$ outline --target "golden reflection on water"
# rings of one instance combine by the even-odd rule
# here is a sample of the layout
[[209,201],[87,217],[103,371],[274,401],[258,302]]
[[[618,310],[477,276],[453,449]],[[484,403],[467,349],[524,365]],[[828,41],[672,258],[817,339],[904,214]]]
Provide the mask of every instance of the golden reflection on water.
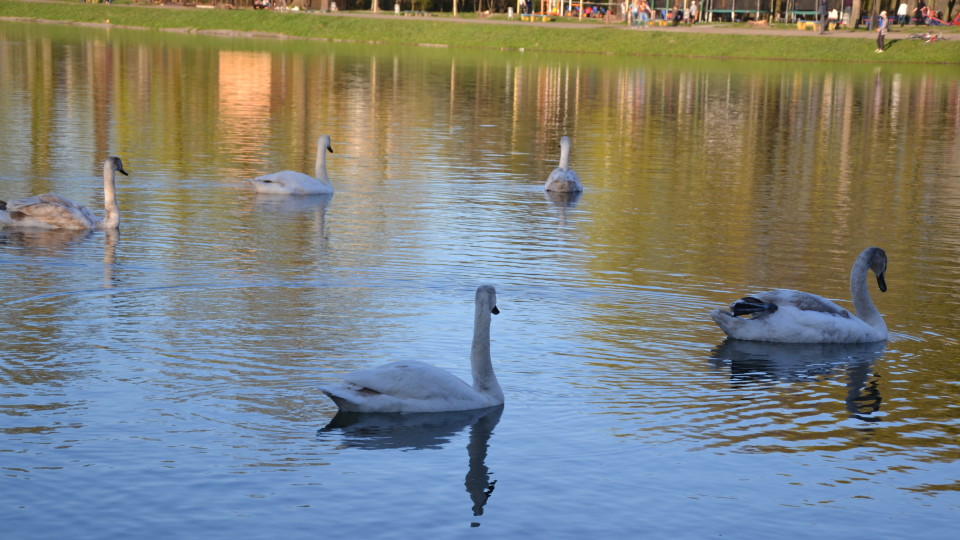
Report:
[[[643,406],[658,407],[682,428],[690,404],[686,374],[669,377],[654,363],[682,344],[710,342],[712,328],[697,319],[707,308],[754,288],[795,287],[846,300],[851,257],[867,245],[884,246],[890,254],[889,292],[879,302],[892,328],[907,338],[937,334],[922,351],[928,367],[903,380],[863,378],[879,396],[905,395],[927,415],[925,423],[911,424],[908,410],[890,414],[883,442],[906,445],[898,433],[918,432],[956,415],[935,403],[953,394],[944,349],[956,345],[958,226],[960,222],[960,80],[950,68],[681,61],[423,50],[267,42],[212,46],[202,38],[141,36],[117,30],[78,40],[74,28],[34,32],[23,25],[4,23],[0,25],[0,111],[3,196],[21,196],[54,190],[86,202],[96,165],[110,152],[135,165],[140,175],[121,189],[122,209],[136,229],[162,228],[155,271],[174,275],[186,261],[204,260],[212,277],[285,279],[324,275],[340,264],[358,276],[383,263],[380,276],[423,269],[444,273],[495,245],[512,258],[517,288],[557,285],[572,277],[607,294],[584,310],[581,322],[593,342],[609,348],[586,361],[601,372],[596,389],[623,389],[622,401],[602,404],[628,418]],[[297,349],[287,360],[306,363],[320,347],[306,347],[297,332],[302,321],[356,339],[361,330],[341,328],[345,315],[310,313],[329,291],[312,298],[293,287],[281,290],[264,306],[247,287],[215,292],[254,334],[264,332],[262,316],[284,323],[271,330]],[[316,138],[331,133],[336,151],[327,162],[338,196],[292,208],[247,194],[245,179],[280,169],[312,171]],[[562,134],[574,139],[571,162],[587,187],[578,201],[553,201],[548,238],[531,202],[546,204],[538,189],[557,160],[556,143]],[[746,424],[773,408],[836,415],[836,400],[805,405],[809,396],[753,385],[759,405],[738,419]],[[698,403],[706,426],[724,428],[728,402]],[[172,319],[195,309],[196,296],[184,293],[156,310]],[[563,261],[558,275],[523,277],[550,251]],[[775,418],[763,424],[789,440],[823,436],[819,425],[778,431]],[[129,255],[121,237],[103,258],[114,275]],[[705,389],[736,399],[730,380],[699,381]],[[346,312],[376,301],[378,295],[365,290],[362,300],[342,300]],[[37,286],[56,289],[54,274],[34,277]],[[32,247],[37,250],[74,240],[49,237]],[[828,393],[834,379],[826,378],[812,391]],[[213,337],[189,334],[182,342],[202,342]],[[673,315],[650,310],[668,304]],[[651,334],[669,338],[652,345]]]

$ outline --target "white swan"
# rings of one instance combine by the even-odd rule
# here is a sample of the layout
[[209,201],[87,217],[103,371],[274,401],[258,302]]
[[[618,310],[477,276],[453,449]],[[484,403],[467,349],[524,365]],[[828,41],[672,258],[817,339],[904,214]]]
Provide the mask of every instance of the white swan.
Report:
[[491,314],[499,313],[496,303],[496,293],[493,286],[483,285],[476,290],[474,332],[471,353],[473,385],[469,385],[447,371],[425,363],[416,361],[397,361],[373,368],[358,371],[345,375],[343,386],[322,388],[323,392],[335,402],[341,411],[371,413],[399,413],[444,412],[485,408],[503,404],[504,396],[494,372],[490,354],[490,334]]
[[0,222],[5,227],[59,229],[113,229],[119,226],[120,218],[116,195],[115,183],[116,171],[128,176],[119,157],[109,157],[104,162],[104,196],[105,216],[102,220],[85,207],[64,197],[52,193],[48,193],[9,202],[0,201]]
[[[875,273],[880,291],[886,291],[884,275],[888,259],[883,249],[871,246],[860,253],[853,265],[850,276],[850,288],[856,316],[831,301],[813,294],[791,290],[774,290],[743,298],[731,304],[731,312],[717,308],[709,315],[730,338],[746,340],[792,343],[861,343],[883,341],[887,339],[887,329],[882,316],[876,308],[870,296],[866,281],[868,269]],[[738,317],[747,314],[753,315],[749,318]]]
[[551,172],[543,188],[547,191],[560,192],[580,192],[583,188],[579,178],[575,171],[569,168],[568,164],[571,145],[570,139],[566,136],[562,136],[560,140],[560,146],[561,150],[559,166]]
[[298,195],[330,194],[334,193],[334,188],[327,174],[325,150],[333,153],[330,135],[322,135],[318,140],[315,170],[315,178],[300,172],[288,170],[261,176],[252,180],[255,190],[260,193]]

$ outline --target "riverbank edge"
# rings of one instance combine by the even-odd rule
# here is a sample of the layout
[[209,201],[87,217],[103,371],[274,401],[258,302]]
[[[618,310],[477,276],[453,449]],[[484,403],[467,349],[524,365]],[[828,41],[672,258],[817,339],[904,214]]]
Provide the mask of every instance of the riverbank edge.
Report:
[[[29,0],[0,0],[0,20],[44,24],[58,24],[137,30],[155,30],[213,36],[311,40],[329,42],[561,53],[783,61],[898,63],[940,65],[960,64],[960,40],[944,41],[929,45],[906,39],[908,34],[891,32],[887,38],[890,48],[884,57],[873,54],[873,33],[861,31],[832,32],[830,38],[814,33],[780,28],[752,29],[734,25],[702,25],[698,27],[671,27],[631,30],[622,25],[586,24],[571,22],[549,23],[519,23],[515,21],[442,17],[419,18],[361,12],[341,12],[334,14],[307,12],[289,14],[248,10],[199,9],[181,6],[82,4]],[[42,16],[9,15],[10,6],[41,8]],[[289,32],[274,31],[291,21]]]

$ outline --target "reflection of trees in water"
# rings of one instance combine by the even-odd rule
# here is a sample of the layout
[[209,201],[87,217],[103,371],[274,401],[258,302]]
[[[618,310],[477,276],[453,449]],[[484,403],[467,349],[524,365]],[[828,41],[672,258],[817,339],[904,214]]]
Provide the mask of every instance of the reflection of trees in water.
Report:
[[[342,447],[371,450],[388,449],[414,450],[439,449],[451,442],[454,437],[466,427],[471,426],[468,446],[468,468],[465,479],[465,487],[470,496],[474,516],[483,516],[484,506],[493,492],[496,480],[490,480],[490,471],[485,462],[490,438],[503,412],[503,405],[497,407],[482,409],[441,413],[386,414],[372,413],[350,413],[340,412],[317,434],[340,433]],[[471,526],[480,526],[475,521]]]
[[852,416],[860,420],[871,422],[879,420],[871,415],[879,410],[882,399],[878,377],[871,377],[874,362],[882,356],[885,350],[885,342],[858,344],[788,344],[757,342],[726,339],[714,352],[710,361],[717,367],[729,364],[732,385],[753,385],[756,381],[799,382],[814,381],[826,378],[835,378],[842,373],[847,379],[846,407]]

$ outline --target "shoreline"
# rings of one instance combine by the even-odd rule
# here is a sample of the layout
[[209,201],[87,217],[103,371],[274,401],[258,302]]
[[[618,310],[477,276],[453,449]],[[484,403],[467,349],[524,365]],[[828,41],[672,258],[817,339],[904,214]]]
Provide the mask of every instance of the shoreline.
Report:
[[909,38],[911,33],[924,31],[928,27],[910,26],[889,31],[886,37],[888,46],[885,55],[875,55],[875,32],[862,30],[835,30],[824,34],[791,26],[753,26],[730,23],[701,23],[694,25],[662,26],[630,29],[623,23],[556,21],[550,22],[507,20],[505,15],[487,18],[440,16],[428,17],[403,17],[390,12],[267,12],[248,9],[197,9],[193,6],[163,5],[66,3],[48,0],[0,0],[0,21],[162,31],[237,38],[294,39],[333,42],[561,53],[781,61],[850,62],[886,64],[943,65],[960,64],[960,33],[950,27],[944,41],[928,44]]

